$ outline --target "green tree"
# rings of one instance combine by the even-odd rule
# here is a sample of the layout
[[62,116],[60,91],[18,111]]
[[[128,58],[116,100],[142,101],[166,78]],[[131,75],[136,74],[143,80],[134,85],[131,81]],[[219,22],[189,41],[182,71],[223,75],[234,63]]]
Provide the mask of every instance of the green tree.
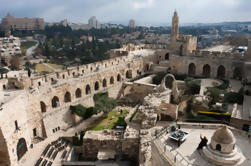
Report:
[[3,74],[5,74],[9,72],[9,70],[5,68],[0,68],[1,80],[3,78]]

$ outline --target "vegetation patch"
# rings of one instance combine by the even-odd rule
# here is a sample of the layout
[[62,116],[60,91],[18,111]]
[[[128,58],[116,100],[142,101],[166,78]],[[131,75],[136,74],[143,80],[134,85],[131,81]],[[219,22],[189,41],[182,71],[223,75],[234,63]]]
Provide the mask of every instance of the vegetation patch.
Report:
[[138,108],[140,107],[137,107],[137,108],[131,116],[129,120],[131,122],[133,119],[138,117],[138,113],[139,109]]
[[156,73],[156,74],[152,79],[153,84],[157,85],[161,84],[161,83],[163,79],[167,73],[165,72],[160,72]]
[[185,79],[185,82],[188,88],[189,94],[194,94],[192,95],[196,94],[199,94],[200,92],[201,84],[201,80],[192,78],[191,77],[187,77],[189,78]]
[[124,119],[126,115],[129,112],[126,110],[118,111],[116,110],[112,110],[114,111],[110,111],[107,116],[104,116],[99,120],[89,126],[87,130],[91,130],[96,131],[107,129],[115,129],[117,125],[118,126],[123,126],[125,128],[127,125]]

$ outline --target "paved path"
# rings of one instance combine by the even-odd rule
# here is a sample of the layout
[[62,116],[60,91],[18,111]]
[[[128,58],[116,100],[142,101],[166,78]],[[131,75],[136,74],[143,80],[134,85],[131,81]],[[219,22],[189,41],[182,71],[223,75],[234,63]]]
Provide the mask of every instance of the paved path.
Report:
[[26,50],[26,56],[32,56],[32,54],[33,54],[35,49],[38,47],[39,43],[39,41],[35,40],[32,41],[36,42],[36,45],[35,45],[31,47]]

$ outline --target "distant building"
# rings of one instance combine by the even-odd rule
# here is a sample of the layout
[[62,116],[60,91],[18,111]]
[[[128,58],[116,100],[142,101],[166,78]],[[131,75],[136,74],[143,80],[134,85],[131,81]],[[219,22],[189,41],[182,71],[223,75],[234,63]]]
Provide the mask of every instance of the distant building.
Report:
[[4,30],[8,29],[15,30],[43,30],[45,26],[43,18],[16,18],[10,15],[10,13],[8,13],[8,15],[4,18],[2,19],[1,28]]
[[131,19],[129,22],[129,27],[131,28],[135,28],[136,27],[135,20]]
[[97,29],[98,27],[98,21],[95,16],[93,16],[88,20],[88,24],[90,29],[93,28]]

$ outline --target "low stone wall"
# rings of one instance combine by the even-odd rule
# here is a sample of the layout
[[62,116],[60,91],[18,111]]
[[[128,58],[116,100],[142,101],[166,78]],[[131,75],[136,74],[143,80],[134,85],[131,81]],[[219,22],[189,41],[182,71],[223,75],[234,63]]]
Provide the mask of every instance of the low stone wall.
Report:
[[251,127],[251,121],[234,118],[231,118],[230,121],[230,126],[232,126],[238,129],[242,130],[244,124],[250,125]]

